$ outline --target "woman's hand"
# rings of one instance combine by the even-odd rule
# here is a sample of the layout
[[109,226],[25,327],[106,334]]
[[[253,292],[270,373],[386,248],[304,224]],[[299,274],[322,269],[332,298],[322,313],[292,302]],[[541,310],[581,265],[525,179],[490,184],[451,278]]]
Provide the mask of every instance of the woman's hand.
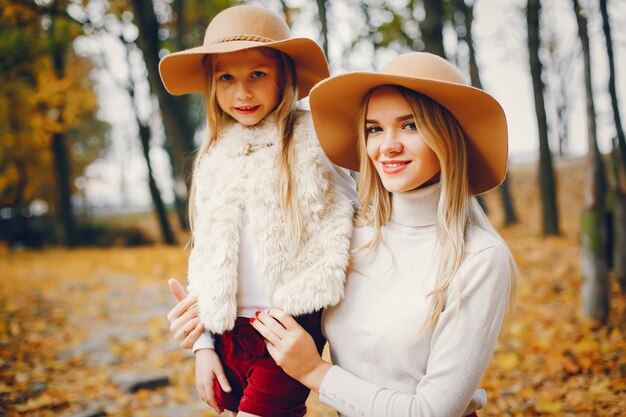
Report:
[[281,368],[290,376],[318,393],[322,381],[331,366],[320,357],[313,339],[296,321],[295,319],[280,309],[271,309],[267,312],[257,312],[256,319],[251,319],[252,326],[266,339],[267,350]]
[[179,303],[167,313],[167,318],[170,323],[170,330],[181,347],[185,349],[190,349],[196,340],[205,329],[198,316],[197,300],[187,295],[184,289],[176,279],[170,278],[167,282],[172,293]]

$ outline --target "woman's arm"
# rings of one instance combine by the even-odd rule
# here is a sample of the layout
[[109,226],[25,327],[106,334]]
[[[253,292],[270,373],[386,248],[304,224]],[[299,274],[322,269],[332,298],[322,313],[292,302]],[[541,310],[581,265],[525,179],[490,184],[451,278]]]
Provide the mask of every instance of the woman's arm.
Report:
[[[365,416],[450,417],[459,417],[478,408],[475,402],[481,403],[480,398],[475,397],[477,387],[494,349],[507,303],[510,277],[512,273],[508,251],[504,248],[493,247],[468,256],[459,273],[463,285],[460,308],[457,315],[455,297],[450,297],[447,306],[433,332],[426,374],[419,382],[415,391],[410,393],[391,390],[379,385],[374,381],[366,381],[339,367],[324,363],[317,353],[312,343],[293,319],[279,310],[271,309],[268,314],[260,313],[252,325],[267,339],[268,351],[288,374],[319,393],[321,401],[348,416],[361,417]],[[358,311],[353,320],[359,320]]]

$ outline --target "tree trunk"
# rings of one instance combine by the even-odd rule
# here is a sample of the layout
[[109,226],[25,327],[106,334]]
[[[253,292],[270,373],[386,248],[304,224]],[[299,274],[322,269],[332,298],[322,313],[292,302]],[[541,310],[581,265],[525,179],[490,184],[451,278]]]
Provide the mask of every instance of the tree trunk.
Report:
[[547,120],[544,99],[544,85],[542,79],[542,66],[539,56],[540,39],[539,32],[540,0],[528,0],[527,9],[527,19],[529,58],[538,128],[540,157],[540,170],[539,174],[543,214],[543,235],[558,235],[559,231],[557,207],[556,202],[556,188],[551,153],[549,148]]
[[188,101],[183,97],[173,97],[165,89],[160,80],[158,69],[160,44],[158,35],[159,25],[154,10],[153,2],[149,0],[132,0],[134,11],[135,22],[139,30],[137,43],[141,50],[147,67],[149,83],[152,91],[157,97],[161,111],[164,129],[167,139],[171,144],[176,172],[182,177],[186,185],[189,186],[192,160],[195,149],[193,141],[194,133],[194,127],[189,118]]
[[144,125],[137,116],[137,121],[142,148],[148,171],[148,175],[149,187],[153,203],[157,216],[164,242],[169,245],[173,245],[177,244],[176,240],[172,231],[164,204],[159,190],[154,177],[149,155],[150,147],[150,139],[151,135],[149,126]]
[[508,180],[509,173],[500,187],[503,206],[504,215],[505,219],[505,225],[509,226],[517,223],[518,221],[514,206],[513,200],[510,193],[509,188],[509,178]]
[[419,24],[421,34],[424,45],[424,51],[438,55],[445,58],[445,53],[443,41],[443,2],[439,0],[423,0],[425,12],[425,17]]
[[613,212],[613,270],[615,277],[619,283],[622,292],[626,294],[626,194],[618,190],[615,194]]
[[318,17],[321,25],[322,37],[322,45],[325,56],[329,59],[328,42],[328,27],[327,12],[328,0],[317,0],[318,13]]
[[[72,189],[71,185],[72,179],[70,164],[71,158],[66,141],[66,135],[62,132],[57,132],[52,135],[51,147],[53,156],[58,195],[58,207],[61,225],[61,242],[67,247],[73,247],[76,243],[76,228],[72,203],[71,199],[72,193]],[[53,37],[52,46],[52,58],[55,75],[59,80],[63,78],[65,74],[65,59],[66,45],[62,35],[59,31],[58,25],[53,22],[51,32]],[[63,118],[63,108],[58,109],[58,119],[62,124]]]
[[622,127],[617,95],[616,88],[616,75],[610,23],[607,4],[608,0],[599,0],[599,2],[603,24],[603,30],[605,38],[609,65],[609,83],[608,87],[610,95],[613,112],[616,131],[623,168],[626,169],[626,141],[623,128]]
[[586,315],[595,320],[605,322],[608,316],[609,306],[609,288],[608,284],[609,244],[608,240],[609,234],[606,205],[606,181],[604,175],[603,161],[597,144],[596,131],[596,116],[593,98],[590,49],[586,17],[582,12],[578,0],[572,0],[578,26],[578,32],[582,47],[584,63],[584,81],[586,94],[588,149],[588,156],[590,167],[589,187],[586,194],[586,208],[581,217],[581,270],[584,282],[582,288],[583,310]]
[[[470,79],[472,86],[483,89],[476,57],[476,52],[473,37],[473,21],[474,17],[473,12],[475,2],[468,6],[464,0],[454,0],[455,9],[463,18],[464,33],[460,34],[459,38],[467,44],[468,48],[468,52]],[[512,197],[509,191],[508,177],[505,179],[500,189],[503,205],[503,210],[505,218],[505,225],[511,225],[517,223],[517,217],[514,208]],[[487,213],[486,202],[483,208]]]
[[[165,206],[159,189],[154,178],[152,166],[149,153],[150,153],[151,130],[149,126],[141,121],[135,93],[135,83],[132,73],[129,75],[127,89],[133,108],[138,129],[139,137],[141,143],[143,156],[146,162],[148,177],[148,184],[154,208],[156,213],[164,243],[171,245],[177,244],[176,240],[172,231]],[[129,44],[121,37],[122,42],[126,47],[127,64],[130,69],[132,65],[129,55]]]
[[605,212],[597,209],[585,209],[581,214],[581,274],[583,278],[583,284],[581,289],[583,309],[585,315],[600,322],[605,322],[608,316],[609,302],[608,267],[605,254],[606,250],[605,244],[606,240],[606,223]]

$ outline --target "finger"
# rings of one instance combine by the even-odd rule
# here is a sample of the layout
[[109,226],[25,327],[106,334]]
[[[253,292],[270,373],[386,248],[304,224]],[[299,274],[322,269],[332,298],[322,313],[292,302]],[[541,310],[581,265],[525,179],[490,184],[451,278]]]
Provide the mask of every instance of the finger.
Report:
[[[204,325],[197,318],[191,321],[192,325],[181,328],[183,333],[182,340],[179,342],[181,347],[184,349],[188,349],[192,348],[195,342],[204,330]],[[189,332],[186,332],[186,327],[190,327],[193,329]]]
[[280,323],[283,327],[289,331],[301,327],[299,323],[290,315],[280,309],[274,308],[268,310],[267,315],[273,318]]
[[205,393],[206,403],[210,405],[218,414],[222,412],[223,410],[219,405],[216,400],[214,392],[213,387],[208,385],[204,387],[205,389]]
[[171,322],[177,318],[178,318],[184,313],[188,310],[197,302],[197,297],[187,296],[176,304],[170,311],[167,316],[167,319]]
[[[281,340],[278,334],[275,333],[274,330],[264,323],[259,315],[255,320],[251,321],[252,327],[256,330],[263,336],[265,340],[272,344],[278,344]],[[274,322],[276,326],[282,328],[282,326],[276,322],[272,317],[267,316],[266,320]]]
[[186,293],[183,287],[179,282],[179,281],[171,277],[168,281],[168,285],[170,289],[170,290],[178,302],[185,298],[186,294]]
[[275,333],[280,337],[284,338],[285,332],[289,332],[282,323],[275,318],[271,316],[266,312],[257,312],[256,319],[261,321]]
[[198,319],[198,309],[189,309],[183,313],[180,317],[170,320],[171,330],[174,332],[181,328],[185,329],[189,334],[195,325],[194,321]]
[[228,393],[232,390],[230,385],[223,370],[224,369],[217,369],[215,373],[216,376],[219,384],[221,386],[222,390]]

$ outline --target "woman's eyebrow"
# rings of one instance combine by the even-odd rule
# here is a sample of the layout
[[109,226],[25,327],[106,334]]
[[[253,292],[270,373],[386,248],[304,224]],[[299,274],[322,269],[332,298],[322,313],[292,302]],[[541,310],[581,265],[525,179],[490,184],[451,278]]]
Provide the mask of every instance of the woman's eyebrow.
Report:
[[[414,118],[413,114],[408,114],[406,115],[400,116],[395,119],[398,121],[403,121],[410,120],[414,119]],[[365,119],[365,123],[368,124],[375,124],[379,123],[379,121],[374,119]]]

